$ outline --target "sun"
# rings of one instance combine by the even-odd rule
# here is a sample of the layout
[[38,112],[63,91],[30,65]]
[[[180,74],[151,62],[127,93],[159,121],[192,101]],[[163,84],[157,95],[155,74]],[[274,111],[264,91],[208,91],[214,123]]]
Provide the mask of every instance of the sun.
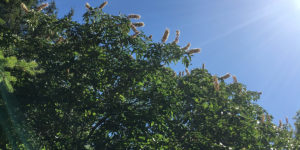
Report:
[[295,8],[300,10],[300,0],[293,0],[294,9]]

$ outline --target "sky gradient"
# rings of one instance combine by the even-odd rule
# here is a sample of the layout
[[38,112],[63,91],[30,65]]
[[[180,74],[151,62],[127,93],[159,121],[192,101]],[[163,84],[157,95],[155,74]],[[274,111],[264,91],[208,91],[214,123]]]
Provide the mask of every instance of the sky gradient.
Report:
[[[279,119],[285,120],[287,116],[291,122],[296,113],[300,108],[300,0],[195,0],[190,0],[186,1],[178,0],[165,0],[161,1],[157,0],[148,1],[144,0],[109,0],[108,5],[104,8],[104,12],[118,15],[119,13],[126,14],[136,13],[142,16],[141,21],[145,22],[146,26],[141,29],[148,35],[153,34],[153,40],[159,42],[165,29],[169,28],[171,32],[168,42],[171,42],[175,37],[175,31],[180,29],[181,33],[179,45],[184,46],[190,41],[193,48],[202,48],[201,53],[193,56],[192,65],[189,69],[200,67],[204,62],[209,72],[220,76],[226,73],[237,75],[238,81],[246,85],[249,90],[259,91],[263,93],[258,103],[262,105],[275,118],[274,122],[277,124]],[[97,7],[104,1],[98,0],[56,0],[59,16],[64,16],[72,7],[75,11],[74,20],[82,21],[82,14],[87,10],[84,6],[87,1],[92,6]],[[181,63],[171,66],[175,71],[182,71],[185,69]],[[228,81],[232,82],[231,77]]]

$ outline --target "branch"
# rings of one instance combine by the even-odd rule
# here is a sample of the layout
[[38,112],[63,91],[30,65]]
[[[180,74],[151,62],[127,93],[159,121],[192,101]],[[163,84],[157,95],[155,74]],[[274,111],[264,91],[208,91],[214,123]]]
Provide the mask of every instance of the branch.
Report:
[[87,138],[87,140],[90,139],[95,130],[105,121],[107,121],[105,120],[109,117],[107,116],[108,117],[104,117],[97,122],[96,124],[91,130]]

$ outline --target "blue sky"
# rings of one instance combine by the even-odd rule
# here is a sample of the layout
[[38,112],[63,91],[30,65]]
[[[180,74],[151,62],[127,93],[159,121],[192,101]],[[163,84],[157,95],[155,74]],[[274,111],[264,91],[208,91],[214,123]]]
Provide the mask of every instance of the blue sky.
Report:
[[[274,123],[278,123],[279,119],[285,120],[287,116],[290,122],[300,108],[300,0],[187,0],[154,0],[150,1],[142,0],[109,0],[107,5],[104,9],[105,12],[115,14],[127,14],[136,13],[142,16],[141,21],[145,22],[146,26],[141,29],[147,34],[152,34],[155,41],[160,41],[165,29],[169,28],[171,32],[169,41],[173,40],[175,36],[175,32],[178,28],[181,32],[179,45],[185,46],[188,42],[192,42],[192,48],[202,48],[201,53],[194,56],[190,69],[200,67],[204,62],[207,68],[212,74],[221,75],[228,73],[236,75],[239,81],[247,86],[251,90],[260,91],[263,93],[259,102],[265,109],[275,117]],[[103,1],[99,0],[56,0],[60,17],[65,14],[72,8],[76,9],[74,19],[80,21],[82,20],[81,16],[86,11],[84,4],[87,2],[96,7],[100,5]],[[185,69],[180,63],[171,67],[177,71],[182,71]],[[230,78],[227,82],[231,82]]]

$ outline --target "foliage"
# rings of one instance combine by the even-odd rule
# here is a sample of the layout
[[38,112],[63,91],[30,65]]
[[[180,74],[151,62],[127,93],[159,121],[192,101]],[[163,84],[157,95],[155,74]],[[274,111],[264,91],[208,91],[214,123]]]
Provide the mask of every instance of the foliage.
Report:
[[[84,15],[82,24],[72,21],[72,12],[60,19],[53,15],[46,15],[41,12],[32,11],[24,14],[20,18],[21,29],[19,34],[2,34],[7,37],[1,39],[0,67],[1,77],[13,82],[7,82],[6,87],[13,85],[14,93],[3,93],[0,101],[1,119],[6,121],[0,125],[3,132],[0,136],[0,149],[29,149],[172,149],[297,149],[296,141],[293,137],[293,132],[288,123],[278,127],[272,123],[272,117],[261,107],[255,102],[259,99],[260,93],[247,90],[245,86],[239,83],[226,83],[222,78],[218,78],[220,88],[216,88],[214,77],[205,69],[195,69],[185,76],[177,76],[175,72],[166,66],[171,63],[176,63],[181,60],[187,68],[190,63],[192,57],[175,43],[156,43],[143,33],[135,37],[131,36],[130,26],[131,22],[126,15],[116,16],[104,13],[101,9],[90,8]],[[11,117],[10,109],[21,117]],[[9,106],[7,98],[12,98],[15,102]],[[7,128],[8,124],[15,128]]]
[[[38,4],[47,0],[1,0],[0,3],[0,31],[3,32],[7,32],[7,30],[11,30],[9,32],[15,33],[19,33],[20,31],[21,25],[22,25],[20,21],[21,21],[22,14],[24,14],[20,7],[21,2],[25,3],[28,7],[30,9],[32,9],[38,7]],[[50,14],[54,14],[56,13],[55,10],[56,9],[55,4],[54,2],[51,2],[50,7],[44,10],[45,13]]]
[[3,82],[8,91],[12,92],[13,90],[13,89],[10,82],[15,81],[16,81],[16,77],[12,76],[10,72],[5,70],[5,68],[12,69],[16,68],[17,69],[21,69],[21,70],[30,74],[33,75],[38,72],[42,72],[34,69],[37,67],[37,63],[33,61],[29,62],[27,62],[24,60],[17,60],[17,58],[13,56],[9,57],[4,57],[3,53],[4,52],[0,51],[0,73],[1,71],[0,78],[0,82]]

